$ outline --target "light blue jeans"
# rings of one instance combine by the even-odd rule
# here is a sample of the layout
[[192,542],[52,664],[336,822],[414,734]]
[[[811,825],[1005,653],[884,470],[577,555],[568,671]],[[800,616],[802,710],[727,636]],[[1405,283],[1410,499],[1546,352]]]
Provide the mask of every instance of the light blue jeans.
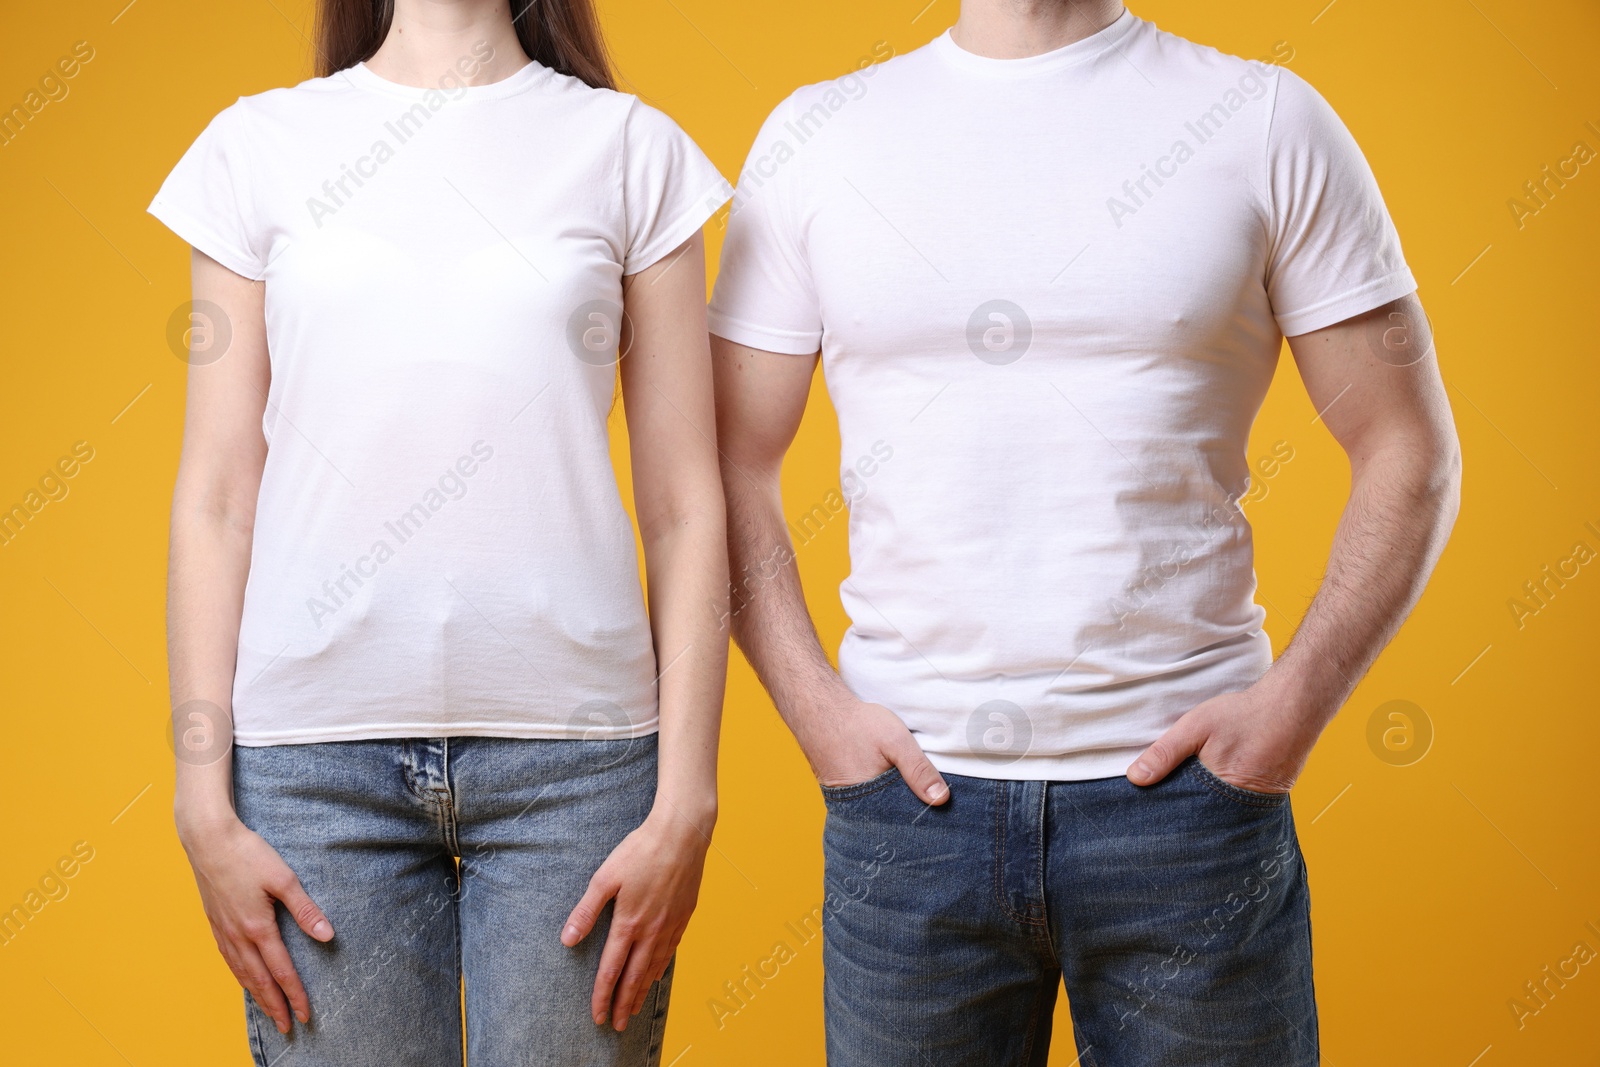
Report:
[[567,917],[605,857],[649,813],[657,779],[657,740],[521,740],[473,737],[341,742],[234,749],[235,801],[241,819],[277,849],[333,924],[337,937],[325,946],[305,936],[280,907],[278,924],[311,1001],[312,1021],[285,1038],[246,994],[250,1049],[259,1067],[434,1067],[463,1063],[461,984],[465,986],[465,1050],[470,1067],[640,1067],[660,1060],[671,972],[651,989],[642,1011],[621,1034],[592,1022],[589,1002],[611,910],[578,948],[568,950],[558,939]]

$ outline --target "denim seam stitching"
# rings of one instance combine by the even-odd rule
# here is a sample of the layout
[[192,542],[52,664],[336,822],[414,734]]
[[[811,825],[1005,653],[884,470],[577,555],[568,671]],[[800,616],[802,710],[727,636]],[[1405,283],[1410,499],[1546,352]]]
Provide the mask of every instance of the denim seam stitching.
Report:
[[651,996],[653,1001],[650,1028],[646,1050],[646,1061],[652,1067],[659,1065],[664,1049],[664,1024],[667,1012],[667,1003],[666,988],[659,979]]
[[449,738],[443,738],[441,767],[442,785],[431,789],[441,817],[441,828],[448,852],[453,856],[460,857],[458,818],[454,803],[454,792],[451,784]]
[[825,799],[836,800],[856,799],[882,790],[893,784],[898,775],[898,768],[891,768],[864,782],[842,787],[831,787],[819,785]]
[[[1032,1003],[1025,1041],[1022,1053],[1022,1064],[1031,1065],[1033,1061],[1033,1050],[1037,1035],[1037,1031],[1040,1015],[1040,1007],[1045,995],[1042,984],[1036,991]],[[1060,981],[1059,975],[1056,980]]]
[[1039,925],[1044,928],[1045,937],[1048,941],[1049,913],[1045,858],[1045,852],[1047,841],[1045,822],[1047,808],[1048,790],[1047,786],[1041,785],[1039,789],[1039,806],[1034,827],[1038,837],[1036,878],[1039,889],[1039,907],[1040,914]]
[[259,1020],[252,1009],[250,993],[246,992],[245,996],[246,1004],[247,1024],[250,1029],[250,1050],[256,1067],[268,1067],[270,1061],[267,1055],[264,1041],[262,1040]]
[[[449,910],[451,914],[452,926],[452,939],[454,951],[454,974],[457,987],[461,988],[464,978],[463,938],[461,932],[461,915],[460,902],[466,891],[462,876],[458,870],[456,877],[455,891]],[[465,1009],[471,1005],[463,1003],[462,1010],[457,1018],[458,1034],[463,1050],[470,1046],[470,1020],[467,1016]]]
[[1003,815],[1009,808],[1008,783],[1000,780],[997,784],[997,801],[995,805],[995,855],[994,892],[997,903],[1002,913],[1013,921],[1026,926],[1045,926],[1046,922],[1015,913],[1004,894],[1003,875],[1006,854]]
[[459,826],[457,816],[454,808],[453,793],[448,788],[439,791],[438,801],[444,824],[446,843],[451,855],[459,857],[461,853],[459,842]]
[[1267,808],[1281,807],[1288,799],[1289,794],[1285,793],[1270,796],[1241,789],[1222,780],[1196,760],[1195,765],[1198,776],[1210,790],[1220,796],[1244,805]]
[[1002,882],[1002,872],[1004,867],[1005,855],[1002,833],[1003,809],[1006,799],[1004,782],[999,782],[995,789],[996,797],[994,809],[994,848],[993,893],[997,904],[1006,915],[1011,913],[1004,896]]
[[413,757],[412,743],[411,739],[405,739],[402,743],[402,767],[404,772],[402,778],[406,791],[419,800],[425,803],[432,803],[436,798],[431,795],[432,791],[418,788],[417,780],[419,765]]
[[[1308,979],[1312,987],[1310,1002],[1311,1016],[1309,1022],[1309,1035],[1307,1039],[1310,1046],[1311,1063],[1321,1063],[1320,1030],[1315,992],[1314,966],[1307,962],[1310,973]],[[1309,872],[1296,836],[1296,852],[1299,859],[1302,891],[1302,912],[1306,929],[1306,942],[1308,949],[1311,944],[1311,916],[1309,882]]]

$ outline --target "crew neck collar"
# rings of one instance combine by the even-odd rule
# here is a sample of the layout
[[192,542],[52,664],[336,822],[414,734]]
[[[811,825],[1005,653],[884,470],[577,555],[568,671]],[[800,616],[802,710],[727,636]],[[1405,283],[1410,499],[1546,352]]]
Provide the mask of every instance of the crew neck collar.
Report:
[[965,50],[954,41],[949,28],[933,42],[934,50],[947,62],[960,69],[989,76],[1018,77],[1059,70],[1091,59],[1118,45],[1140,21],[1125,7],[1117,19],[1096,33],[1051,51],[1028,57],[1006,59],[984,56]]
[[351,84],[361,89],[379,92],[404,99],[419,100],[434,92],[442,93],[448,100],[490,100],[504,98],[524,91],[540,78],[547,69],[537,62],[531,61],[506,77],[492,83],[449,87],[438,86],[422,87],[407,85],[389,80],[377,74],[364,61],[340,72]]

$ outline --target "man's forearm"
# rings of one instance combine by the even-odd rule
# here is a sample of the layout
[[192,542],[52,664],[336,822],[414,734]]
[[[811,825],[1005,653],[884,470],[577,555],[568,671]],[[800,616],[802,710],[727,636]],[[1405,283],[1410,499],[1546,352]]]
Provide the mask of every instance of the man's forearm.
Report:
[[724,479],[729,517],[729,539],[732,586],[728,611],[733,635],[791,729],[800,734],[807,709],[850,696],[824,652],[807,609],[792,544],[784,520],[776,477],[764,484],[736,470],[725,469]]
[[1319,728],[1332,718],[1414,607],[1445,545],[1459,508],[1460,457],[1452,434],[1448,440],[1419,451],[1406,444],[1394,446],[1354,466],[1350,495],[1336,532],[1324,580],[1290,644],[1262,681],[1281,691],[1292,709],[1311,718]]

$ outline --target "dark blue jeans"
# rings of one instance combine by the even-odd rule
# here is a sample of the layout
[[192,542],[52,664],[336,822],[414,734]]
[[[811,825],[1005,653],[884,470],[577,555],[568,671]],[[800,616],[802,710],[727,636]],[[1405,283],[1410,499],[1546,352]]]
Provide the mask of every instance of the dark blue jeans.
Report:
[[828,1063],[834,1067],[1029,1067],[1046,1064],[1057,988],[1066,986],[1082,1067],[1311,1067],[1319,1062],[1306,875],[1286,795],[1257,794],[1226,784],[1192,758],[1155,787],[1139,788],[1122,777],[1072,782],[1006,781],[947,775],[952,799],[936,809],[917,800],[895,770],[860,785],[826,790],[824,941]]

